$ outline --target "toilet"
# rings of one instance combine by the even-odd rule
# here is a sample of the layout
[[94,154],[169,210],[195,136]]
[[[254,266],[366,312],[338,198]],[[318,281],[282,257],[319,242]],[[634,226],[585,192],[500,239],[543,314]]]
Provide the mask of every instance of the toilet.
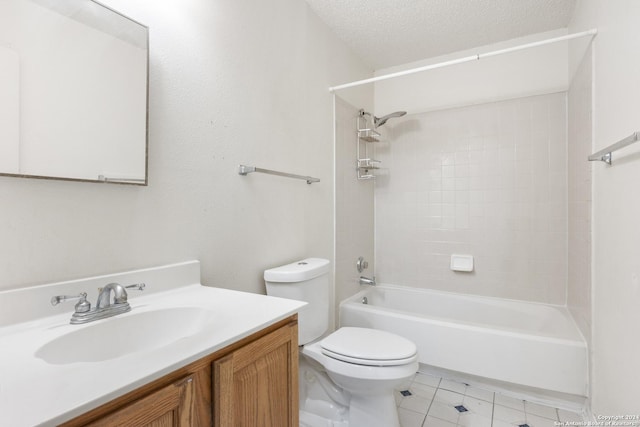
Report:
[[[308,303],[298,314],[299,343],[301,347],[301,364],[301,382],[306,378],[324,388],[327,402],[323,405],[318,405],[317,398],[312,406],[316,407],[323,406],[334,410],[337,415],[323,425],[350,427],[400,427],[394,396],[394,389],[409,380],[418,371],[417,348],[413,342],[392,333],[368,328],[343,327],[325,336],[329,326],[329,283],[330,263],[327,259],[310,258],[264,271],[264,278],[268,295],[277,297],[300,300]],[[301,390],[301,425],[305,424],[303,418],[305,399]],[[317,415],[308,415],[311,419]]]

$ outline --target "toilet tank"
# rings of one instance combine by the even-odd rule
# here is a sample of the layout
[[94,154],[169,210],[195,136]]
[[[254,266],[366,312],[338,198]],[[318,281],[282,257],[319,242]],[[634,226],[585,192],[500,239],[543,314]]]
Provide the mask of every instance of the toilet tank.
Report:
[[329,327],[329,281],[330,263],[327,259],[313,258],[309,258],[292,263],[264,271],[267,295],[303,301],[309,303],[298,312],[299,345],[307,344],[323,335]]

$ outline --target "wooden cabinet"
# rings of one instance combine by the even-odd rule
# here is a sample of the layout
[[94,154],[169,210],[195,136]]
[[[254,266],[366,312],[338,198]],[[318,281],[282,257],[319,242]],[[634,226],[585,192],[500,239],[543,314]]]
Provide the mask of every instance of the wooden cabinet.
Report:
[[297,316],[294,315],[172,373],[63,424],[63,427],[89,426],[94,427],[136,426],[143,427],[236,427],[240,426],[281,427],[298,427],[298,373]]
[[166,386],[154,392],[149,395],[110,413],[93,422],[85,424],[92,427],[117,426],[172,427],[191,427],[194,413],[193,408],[193,400],[194,388],[193,375]]
[[273,333],[257,340],[213,363],[214,393],[214,427],[221,427],[267,427],[298,426],[298,396],[297,391],[298,381],[297,328],[282,328]]

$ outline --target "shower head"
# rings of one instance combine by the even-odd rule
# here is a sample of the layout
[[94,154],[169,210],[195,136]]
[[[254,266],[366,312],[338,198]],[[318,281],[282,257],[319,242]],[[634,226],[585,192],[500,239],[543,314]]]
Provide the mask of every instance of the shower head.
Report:
[[406,113],[406,111],[397,111],[399,112],[394,112],[379,118],[375,116],[374,117],[374,125],[376,128],[384,125],[389,119],[404,116]]

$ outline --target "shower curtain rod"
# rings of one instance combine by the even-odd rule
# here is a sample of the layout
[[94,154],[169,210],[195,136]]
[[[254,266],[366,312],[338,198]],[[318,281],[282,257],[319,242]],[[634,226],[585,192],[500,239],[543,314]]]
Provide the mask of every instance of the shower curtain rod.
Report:
[[598,31],[596,28],[585,31],[571,34],[512,47],[485,53],[478,54],[449,61],[429,65],[375,77],[335,86],[329,88],[330,92],[376,82],[384,80],[430,70],[472,61],[503,54],[526,49],[587,36],[595,36]]

